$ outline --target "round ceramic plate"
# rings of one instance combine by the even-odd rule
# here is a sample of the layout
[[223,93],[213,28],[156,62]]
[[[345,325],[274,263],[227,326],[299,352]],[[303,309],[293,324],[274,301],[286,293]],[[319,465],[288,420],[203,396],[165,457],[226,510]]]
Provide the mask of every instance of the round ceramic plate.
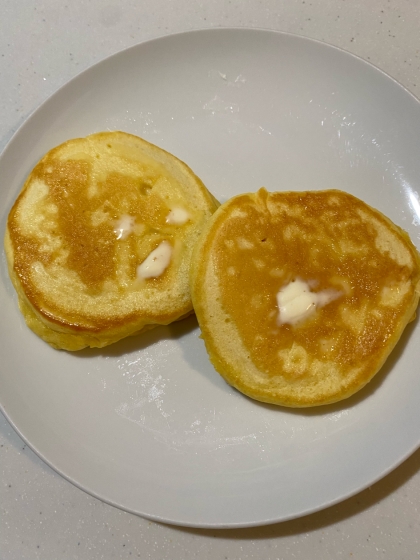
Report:
[[[411,323],[383,370],[357,396],[336,405],[310,410],[290,410],[253,402],[226,385],[210,364],[194,318],[126,340],[104,349],[70,353],[55,351],[28,330],[18,309],[3,253],[1,272],[0,373],[0,408],[21,436],[49,465],[79,487],[109,503],[149,518],[184,526],[209,527],[251,526],[294,518],[327,507],[367,487],[394,468],[420,445],[420,384],[418,378],[420,330],[417,322]],[[122,52],[88,69],[57,92],[29,118],[7,147],[0,161],[1,228],[27,174],[45,151],[70,138],[108,129],[120,129],[142,136],[186,161],[220,200],[264,186],[269,190],[301,190],[339,188],[354,194],[380,210],[409,232],[419,246],[420,106],[417,100],[389,77],[362,60],[330,46],[295,36],[266,31],[217,29],[177,35],[148,42]]]

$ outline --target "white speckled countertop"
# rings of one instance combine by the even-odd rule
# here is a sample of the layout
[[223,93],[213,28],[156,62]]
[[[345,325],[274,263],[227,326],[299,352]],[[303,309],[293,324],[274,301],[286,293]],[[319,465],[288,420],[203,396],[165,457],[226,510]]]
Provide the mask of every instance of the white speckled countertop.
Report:
[[[228,530],[206,530],[175,528],[151,522],[111,507],[84,493],[51,470],[26,446],[0,414],[0,560],[43,559],[171,559],[317,559],[324,560],[341,558],[409,560],[420,557],[420,449],[393,472],[370,488],[338,505],[303,518],[268,527]],[[212,27],[256,27],[297,33],[341,47],[369,61],[391,75],[415,95],[420,95],[420,3],[416,0],[312,0],[211,0],[207,2],[180,0],[107,1],[91,0],[55,1],[49,0],[17,2],[13,0],[0,0],[1,27],[0,48],[0,151],[4,148],[13,134],[35,108],[59,87],[85,68],[115,52],[148,39],[177,32]]]

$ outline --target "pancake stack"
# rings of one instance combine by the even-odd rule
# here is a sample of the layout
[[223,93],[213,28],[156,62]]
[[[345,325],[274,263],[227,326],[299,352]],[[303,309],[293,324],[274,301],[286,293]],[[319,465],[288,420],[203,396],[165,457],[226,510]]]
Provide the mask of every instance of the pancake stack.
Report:
[[55,348],[77,350],[87,347],[103,347],[123,338],[185,317],[193,311],[189,286],[189,272],[191,253],[200,232],[219,204],[191,169],[173,155],[135,136],[121,132],[103,132],[86,137],[70,140],[48,152],[33,169],[9,214],[5,239],[5,249],[11,278],[18,295],[20,308],[29,327],[38,335]]
[[328,404],[347,398],[365,386],[379,370],[395,346],[408,322],[414,318],[420,291],[420,256],[406,233],[379,212],[353,196],[338,190],[270,193],[262,189],[256,193],[239,195],[220,206],[205,227],[194,249],[190,275],[193,304],[211,362],[228,383],[250,397],[264,402],[291,407],[306,407]]

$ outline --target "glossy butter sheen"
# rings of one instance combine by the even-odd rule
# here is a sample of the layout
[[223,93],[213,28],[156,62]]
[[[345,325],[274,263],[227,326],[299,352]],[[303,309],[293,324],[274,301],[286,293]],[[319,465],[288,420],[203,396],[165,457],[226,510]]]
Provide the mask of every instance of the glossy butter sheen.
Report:
[[312,291],[309,283],[297,278],[281,288],[277,295],[277,304],[279,309],[278,324],[296,324],[312,316],[317,309],[326,305],[340,296],[341,292],[333,289],[320,291],[321,292]]
[[155,278],[162,275],[170,263],[172,254],[172,245],[167,241],[163,241],[156,249],[152,251],[142,263],[137,267],[137,275],[140,279]]

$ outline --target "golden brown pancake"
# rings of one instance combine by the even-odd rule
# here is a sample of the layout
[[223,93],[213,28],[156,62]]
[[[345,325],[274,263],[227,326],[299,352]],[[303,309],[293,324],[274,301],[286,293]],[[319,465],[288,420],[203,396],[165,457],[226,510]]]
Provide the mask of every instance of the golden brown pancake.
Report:
[[214,366],[227,382],[248,396],[260,401],[292,407],[306,407],[332,403],[348,397],[364,387],[379,370],[399,339],[408,322],[414,318],[420,291],[420,256],[406,233],[378,211],[351,195],[337,190],[302,192],[269,193],[262,189],[256,193],[239,195],[220,206],[206,226],[194,249],[190,274],[193,303],[208,353]]
[[102,347],[125,337],[159,325],[165,325],[192,313],[188,274],[193,246],[204,225],[219,204],[191,169],[173,155],[135,136],[121,132],[104,132],[70,140],[48,152],[31,172],[9,215],[5,240],[5,245],[10,275],[19,297],[19,305],[29,327],[54,347],[70,350],[77,350],[87,346]]

